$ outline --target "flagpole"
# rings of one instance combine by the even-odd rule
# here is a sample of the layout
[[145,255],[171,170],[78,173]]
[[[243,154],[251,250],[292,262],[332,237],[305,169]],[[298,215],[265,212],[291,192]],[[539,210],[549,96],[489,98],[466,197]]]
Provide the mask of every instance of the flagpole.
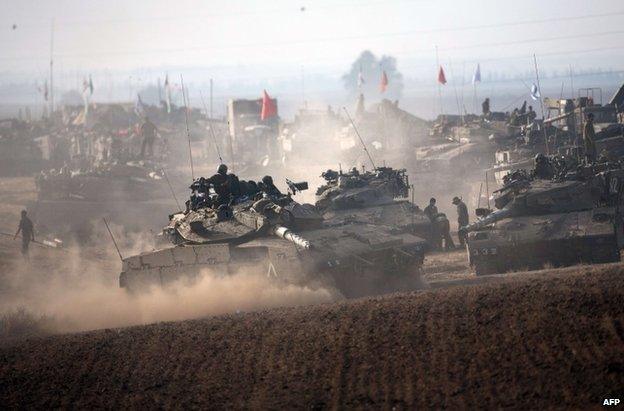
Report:
[[463,124],[463,116],[461,112],[459,100],[456,83],[452,64],[451,59],[449,59],[449,65],[451,76],[452,78],[454,91],[456,102],[458,112]]
[[51,27],[50,50],[50,117],[54,109],[54,97],[53,66],[53,60],[54,38],[54,19],[52,19]]
[[189,153],[190,166],[191,170],[192,181],[194,181],[194,170],[192,153],[190,133],[188,119],[188,111],[189,109],[187,101],[185,89],[183,81],[183,77],[181,73],[180,77],[183,96],[183,100],[185,104],[185,111],[184,109],[185,117],[185,121],[187,137],[188,141]]
[[[543,101],[542,97],[541,96],[541,87],[540,83],[538,66],[536,56],[534,53],[533,57],[536,76],[537,84],[539,95],[540,106],[541,110],[542,118],[543,122],[545,119]],[[549,155],[549,148],[546,130],[545,125],[546,124],[542,123],[542,127],[544,132],[545,146],[546,150],[546,154]]]
[[[442,115],[444,115],[443,105],[442,104],[441,85],[439,81],[437,81],[438,85],[438,93],[439,97],[440,113]],[[435,45],[435,50],[436,58],[437,70],[435,71],[439,72],[440,68],[439,58],[437,45]]]
[[213,116],[213,80],[211,77],[210,82],[210,111],[209,116],[212,120]]

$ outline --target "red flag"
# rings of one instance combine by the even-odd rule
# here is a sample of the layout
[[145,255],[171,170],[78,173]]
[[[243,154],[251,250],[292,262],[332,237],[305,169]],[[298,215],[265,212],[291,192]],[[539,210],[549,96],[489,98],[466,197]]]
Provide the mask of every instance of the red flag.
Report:
[[383,73],[382,74],[380,82],[380,92],[383,93],[386,91],[388,84],[388,79],[385,70],[381,72]]
[[265,89],[263,92],[262,104],[261,115],[261,120],[265,120],[269,118],[273,117],[277,115],[277,108],[275,100],[270,98]]
[[443,85],[447,83],[447,82],[443,68],[440,65],[438,76],[438,80],[437,78],[438,83],[442,84]]

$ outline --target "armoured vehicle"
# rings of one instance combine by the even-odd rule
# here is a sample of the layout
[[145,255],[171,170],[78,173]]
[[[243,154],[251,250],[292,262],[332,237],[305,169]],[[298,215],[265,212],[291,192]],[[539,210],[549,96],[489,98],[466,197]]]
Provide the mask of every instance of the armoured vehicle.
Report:
[[360,172],[355,168],[347,172],[329,170],[321,174],[327,183],[318,188],[316,205],[329,223],[334,223],[355,221],[390,227],[394,233],[410,233],[425,239],[431,247],[435,244],[434,231],[431,221],[417,206],[407,200],[410,186],[408,176],[405,169],[394,169],[390,167],[379,167],[372,171],[366,171]]
[[[303,185],[290,183],[291,190],[287,196],[278,192],[250,193],[231,199],[227,204],[219,201],[214,195],[193,185],[193,192],[186,211],[171,214],[169,224],[162,232],[173,244],[166,248],[133,256],[123,259],[119,286],[132,290],[140,289],[147,284],[165,285],[178,280],[190,281],[207,272],[213,275],[224,276],[242,272],[266,275],[281,283],[325,287],[338,291],[346,298],[421,287],[420,269],[424,256],[425,241],[408,233],[395,234],[381,227],[370,224],[351,222],[327,223],[314,205],[297,203],[291,196]],[[248,186],[247,182],[241,181],[241,185]]]
[[495,205],[497,210],[490,213],[478,209],[480,217],[477,221],[461,229],[468,233],[468,242],[467,246],[470,264],[474,267],[477,275],[488,274],[516,269],[541,269],[544,265],[563,266],[579,263],[599,263],[619,261],[623,230],[620,208],[623,171],[620,167],[612,167],[608,164],[598,164],[591,166],[586,166],[564,176],[560,175],[552,180],[539,179],[523,170],[518,170],[505,177],[505,185],[495,193]]
[[104,217],[112,222],[123,226],[128,231],[141,231],[145,229],[159,230],[165,220],[156,225],[150,225],[170,209],[174,203],[171,192],[165,180],[162,168],[150,161],[130,161],[124,162],[103,163],[98,166],[84,169],[75,169],[65,166],[58,170],[51,170],[41,173],[35,180],[38,199],[27,204],[27,208],[41,231],[52,234],[68,240],[72,237],[82,241],[90,237],[94,222]]

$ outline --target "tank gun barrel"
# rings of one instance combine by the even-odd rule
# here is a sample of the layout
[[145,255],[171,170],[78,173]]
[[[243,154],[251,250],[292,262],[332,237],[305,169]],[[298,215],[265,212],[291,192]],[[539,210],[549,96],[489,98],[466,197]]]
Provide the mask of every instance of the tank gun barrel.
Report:
[[460,228],[460,230],[466,233],[474,231],[480,229],[510,216],[512,212],[510,208],[503,208],[503,209],[495,211],[489,214],[485,217],[478,220],[473,223],[466,226]]
[[312,246],[310,242],[304,238],[300,236],[288,228],[283,226],[275,226],[272,230],[273,234],[279,237],[287,240],[291,242],[304,249],[310,249]]
[[550,123],[564,119],[575,113],[573,112],[569,112],[550,118],[546,119],[542,122],[545,124],[550,124]]

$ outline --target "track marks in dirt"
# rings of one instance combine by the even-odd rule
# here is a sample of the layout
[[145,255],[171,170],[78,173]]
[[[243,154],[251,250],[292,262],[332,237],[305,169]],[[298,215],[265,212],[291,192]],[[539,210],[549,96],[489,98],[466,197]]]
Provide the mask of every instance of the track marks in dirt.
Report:
[[619,264],[513,276],[502,281],[314,306],[221,316],[207,319],[34,339],[0,351],[0,402],[12,406],[48,407],[201,408],[416,408],[583,407],[599,405],[602,398],[617,394],[624,384],[624,343],[621,336],[624,316],[624,267]]

